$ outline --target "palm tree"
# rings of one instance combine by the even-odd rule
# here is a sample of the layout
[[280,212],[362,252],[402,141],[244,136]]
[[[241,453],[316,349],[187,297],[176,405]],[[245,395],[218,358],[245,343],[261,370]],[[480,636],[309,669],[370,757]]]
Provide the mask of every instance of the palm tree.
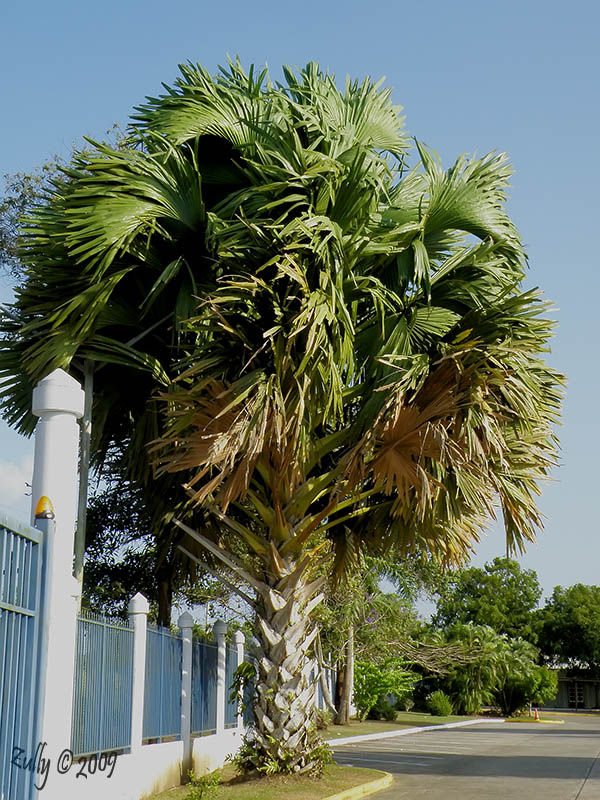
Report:
[[[256,724],[247,762],[263,770],[300,772],[317,769],[322,750],[311,720],[309,663],[316,632],[311,616],[329,576],[338,577],[365,552],[425,552],[445,563],[462,563],[499,503],[511,549],[521,549],[542,522],[534,500],[556,457],[552,426],[558,419],[562,379],[541,358],[552,329],[538,291],[522,291],[526,260],[518,233],[503,208],[510,168],[504,154],[460,159],[446,171],[432,151],[417,142],[417,166],[407,168],[410,143],[389,92],[376,83],[348,81],[343,91],[314,64],[274,85],[268,75],[232,63],[215,78],[198,66],[185,65],[174,87],[137,110],[129,146],[118,151],[101,145],[79,158],[49,204],[28,222],[25,256],[31,274],[17,301],[22,325],[8,336],[16,355],[0,354],[0,369],[18,376],[4,392],[10,419],[27,426],[22,384],[77,357],[102,361],[106,390],[97,396],[97,449],[111,440],[123,443],[133,469],[151,484],[148,442],[164,476],[183,483],[197,522],[183,519],[180,499],[173,521],[221,566],[256,611]],[[144,370],[131,386],[131,364]]]

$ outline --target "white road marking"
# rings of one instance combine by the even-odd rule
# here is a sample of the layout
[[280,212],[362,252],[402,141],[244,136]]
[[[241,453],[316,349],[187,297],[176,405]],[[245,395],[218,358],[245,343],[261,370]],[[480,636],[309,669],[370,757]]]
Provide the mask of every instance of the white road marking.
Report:
[[[396,759],[391,758],[383,759],[372,758],[370,757],[364,758],[360,756],[353,756],[354,761],[360,761],[371,764],[375,763],[380,764],[389,765],[390,763],[394,764],[411,765],[415,765],[423,767],[428,767],[433,765],[430,763],[419,761],[403,759],[402,758]],[[348,764],[349,767],[354,765]]]

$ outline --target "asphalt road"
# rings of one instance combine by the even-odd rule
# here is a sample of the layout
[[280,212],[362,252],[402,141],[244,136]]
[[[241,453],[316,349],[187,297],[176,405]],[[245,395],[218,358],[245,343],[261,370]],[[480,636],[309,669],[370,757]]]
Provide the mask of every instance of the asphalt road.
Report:
[[462,728],[430,730],[420,733],[334,747],[335,759],[338,763],[384,770],[395,775],[392,787],[375,795],[376,800],[397,800],[426,798],[434,800],[600,800],[600,717],[568,716],[564,725],[534,724],[484,723]]

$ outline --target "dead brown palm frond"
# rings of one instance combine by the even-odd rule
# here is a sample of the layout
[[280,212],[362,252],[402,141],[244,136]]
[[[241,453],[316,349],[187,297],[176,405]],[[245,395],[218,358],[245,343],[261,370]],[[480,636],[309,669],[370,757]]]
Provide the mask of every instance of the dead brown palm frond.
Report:
[[[298,440],[301,435],[302,414],[288,415],[280,392],[274,388],[274,382],[260,374],[252,381],[246,379],[244,392],[235,384],[228,386],[217,379],[161,397],[169,403],[170,432],[152,444],[160,462],[159,473],[187,471],[191,474],[185,485],[195,491],[189,495],[192,503],[200,505],[213,495],[223,511],[232,503],[246,496],[259,457],[277,476],[272,485],[287,482],[293,488],[303,480],[298,453]],[[290,494],[287,486],[285,496]]]
[[380,410],[372,426],[363,436],[349,454],[344,475],[350,486],[358,486],[366,480],[371,480],[387,494],[397,492],[403,503],[408,500],[410,492],[414,490],[423,507],[430,506],[441,485],[429,467],[432,462],[446,463],[461,456],[460,448],[456,447],[456,433],[460,428],[460,411],[465,399],[465,390],[460,386],[464,378],[451,363],[443,363],[432,371],[419,390],[412,398],[401,392],[392,392]]
[[198,486],[191,497],[192,502],[200,504],[217,491],[222,493],[224,507],[247,491],[256,460],[264,447],[268,408],[264,405],[257,424],[249,428],[249,421],[255,409],[241,402],[233,403],[230,391],[220,381],[213,381],[200,393],[189,395],[179,394],[168,398],[172,411],[173,426],[170,437],[153,444],[160,458],[160,471],[172,472],[188,470],[192,473],[186,484],[190,489]]

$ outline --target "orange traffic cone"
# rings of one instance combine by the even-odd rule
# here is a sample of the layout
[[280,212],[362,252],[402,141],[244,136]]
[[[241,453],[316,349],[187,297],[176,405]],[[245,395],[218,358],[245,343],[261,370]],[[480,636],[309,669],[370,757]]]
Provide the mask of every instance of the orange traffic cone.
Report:
[[539,711],[537,707],[534,710],[534,719],[535,721],[539,721],[540,717],[539,716]]

